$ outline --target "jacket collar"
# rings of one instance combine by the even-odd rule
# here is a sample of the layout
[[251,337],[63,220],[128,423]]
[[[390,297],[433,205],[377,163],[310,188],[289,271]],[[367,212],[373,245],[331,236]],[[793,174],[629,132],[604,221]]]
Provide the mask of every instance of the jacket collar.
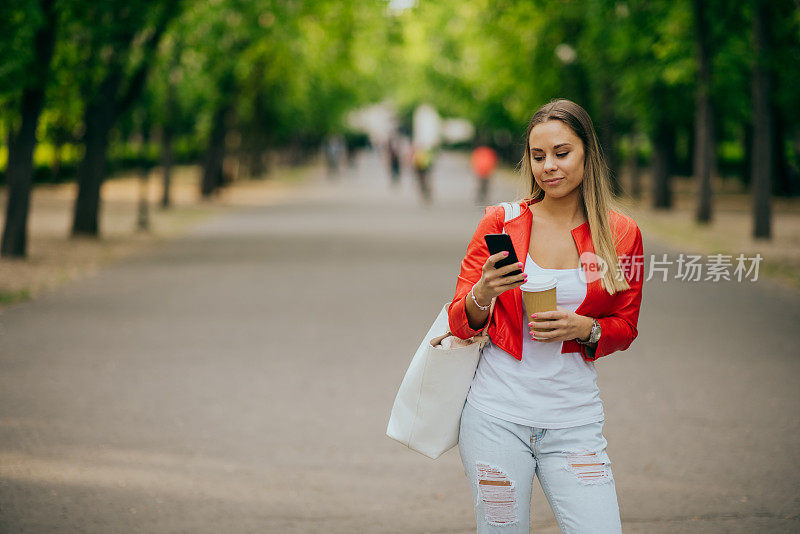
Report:
[[[526,262],[529,247],[532,224],[532,213],[528,205],[541,201],[540,199],[522,203],[521,212],[519,216],[509,221],[505,224],[505,228],[511,239],[518,256],[519,261]],[[570,230],[574,238],[579,254],[582,254],[586,251],[594,252],[588,221]]]

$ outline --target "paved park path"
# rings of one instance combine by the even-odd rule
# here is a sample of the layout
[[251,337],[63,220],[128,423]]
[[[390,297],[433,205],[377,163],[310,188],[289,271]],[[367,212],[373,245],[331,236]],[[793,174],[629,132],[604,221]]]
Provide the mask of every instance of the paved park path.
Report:
[[[456,449],[434,462],[409,451],[383,435],[391,404],[413,350],[444,302],[451,298],[460,259],[482,211],[471,204],[474,188],[464,157],[444,154],[433,171],[435,206],[419,207],[408,175],[399,190],[389,190],[387,173],[378,156],[366,154],[336,182],[319,177],[279,204],[239,210],[204,223],[185,237],[163,243],[41,299],[10,308],[0,316],[0,532],[307,533],[470,533],[474,528],[471,498]],[[800,297],[761,279],[756,282],[691,282],[650,280],[645,284],[639,336],[630,349],[597,362],[607,419],[605,426],[626,533],[787,532],[800,530],[800,428]],[[533,506],[535,532],[558,532],[549,507],[536,483]],[[645,254],[671,252],[645,236]],[[511,198],[514,192],[497,185],[493,200]]]

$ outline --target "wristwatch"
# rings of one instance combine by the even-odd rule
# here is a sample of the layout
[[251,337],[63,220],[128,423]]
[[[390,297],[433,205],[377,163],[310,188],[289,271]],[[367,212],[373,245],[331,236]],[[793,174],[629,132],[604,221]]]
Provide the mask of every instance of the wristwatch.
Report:
[[577,342],[585,345],[597,343],[601,336],[601,328],[600,324],[597,319],[593,319],[593,324],[588,339],[583,340],[575,338]]

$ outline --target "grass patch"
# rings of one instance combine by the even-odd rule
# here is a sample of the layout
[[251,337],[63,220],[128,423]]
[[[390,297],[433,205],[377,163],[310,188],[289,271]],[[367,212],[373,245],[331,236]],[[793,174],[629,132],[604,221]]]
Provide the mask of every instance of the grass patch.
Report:
[[26,288],[20,290],[12,291],[0,291],[0,304],[4,304],[7,305],[25,301],[30,300],[32,296],[30,289]]
[[761,271],[766,277],[780,280],[781,281],[795,289],[800,291],[800,273],[795,267],[781,263],[775,263],[764,261],[761,266]]

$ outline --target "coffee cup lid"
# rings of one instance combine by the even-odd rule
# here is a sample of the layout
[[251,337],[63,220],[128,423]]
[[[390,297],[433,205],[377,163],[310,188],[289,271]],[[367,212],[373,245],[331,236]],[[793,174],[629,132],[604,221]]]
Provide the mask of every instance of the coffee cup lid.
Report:
[[548,290],[557,287],[557,282],[556,278],[550,275],[543,274],[539,275],[530,275],[527,280],[520,288],[522,291],[533,292]]

